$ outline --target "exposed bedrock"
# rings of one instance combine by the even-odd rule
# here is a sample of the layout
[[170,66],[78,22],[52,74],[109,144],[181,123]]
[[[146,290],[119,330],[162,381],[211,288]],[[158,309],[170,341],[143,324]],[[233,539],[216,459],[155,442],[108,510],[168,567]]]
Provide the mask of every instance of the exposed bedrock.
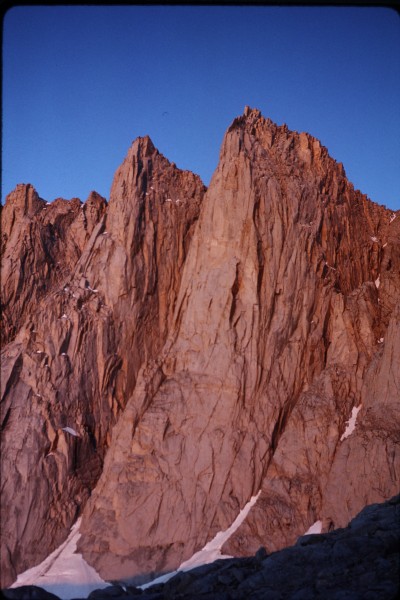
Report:
[[[19,186],[8,197],[3,212],[2,284],[5,330],[10,343],[2,345],[2,498],[2,569],[2,586],[12,582],[17,574],[41,561],[64,540],[100,476],[111,430],[135,385],[137,373],[142,363],[157,355],[165,340],[170,325],[184,261],[205,188],[197,176],[178,169],[157,151],[149,138],[139,138],[132,146],[124,162],[116,174],[109,204],[93,192],[86,202],[57,200],[49,204],[39,198],[32,185]],[[181,202],[166,202],[167,197],[179,198]]]
[[[329,528],[344,525],[366,503],[384,499],[395,493],[399,478],[399,464],[396,458],[398,422],[398,315],[394,308],[399,290],[398,222],[391,220],[391,212],[370,202],[347,182],[342,166],[333,161],[319,142],[308,135],[291,132],[263,118],[258,111],[250,111],[232,123],[222,144],[219,164],[204,199],[185,263],[170,333],[160,356],[142,366],[135,389],[115,428],[102,475],[84,513],[80,550],[104,577],[128,577],[170,570],[199,549],[221,529],[226,529],[246,502],[261,489],[261,496],[245,523],[224,549],[237,555],[252,553],[261,543],[272,550],[287,545],[320,517]],[[362,405],[355,434],[340,441],[353,408]],[[374,416],[384,412],[378,427]]]
[[79,550],[106,580],[140,581],[176,567],[233,522],[242,507],[261,490],[257,503],[222,551],[239,556],[251,555],[262,545],[270,552],[291,544],[318,519],[325,531],[346,525],[365,505],[391,498],[399,489],[400,374],[399,321],[400,276],[399,215],[371,202],[348,182],[343,168],[314,137],[276,125],[248,107],[243,115],[234,120],[223,140],[218,166],[207,191],[197,176],[178,169],[157,151],[148,137],[136,139],[114,178],[109,203],[93,192],[86,202],[57,200],[47,205],[29,185],[16,187],[3,207],[2,286],[5,325],[2,352],[2,587],[9,584],[25,569],[39,563],[67,537],[70,527],[83,511]]

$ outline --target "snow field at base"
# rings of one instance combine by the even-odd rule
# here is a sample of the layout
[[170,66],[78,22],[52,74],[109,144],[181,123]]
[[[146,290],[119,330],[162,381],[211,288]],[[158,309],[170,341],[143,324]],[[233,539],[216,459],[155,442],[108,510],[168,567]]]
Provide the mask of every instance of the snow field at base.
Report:
[[81,519],[78,519],[66,541],[52,553],[39,565],[30,569],[19,575],[16,581],[11,588],[27,585],[34,585],[40,587],[64,600],[80,597],[87,597],[92,591],[109,586],[90,565],[86,562],[81,554],[76,553],[77,545],[80,535],[79,530]]
[[[78,519],[66,541],[62,544],[39,565],[32,568],[19,575],[11,588],[15,588],[25,585],[34,585],[40,587],[64,600],[80,597],[86,597],[94,590],[107,587],[111,584],[104,581],[100,576],[84,559],[82,555],[76,552],[78,542],[80,535],[79,530],[81,519]],[[261,489],[243,508],[232,524],[227,530],[217,533],[215,537],[189,559],[181,564],[176,571],[166,574],[150,582],[139,587],[145,589],[157,583],[163,583],[167,581],[180,571],[186,571],[202,565],[211,563],[218,559],[231,557],[220,554],[223,545],[229,538],[241,525],[256,502],[261,492]]]
[[351,435],[355,429],[358,412],[359,412],[361,408],[361,404],[357,407],[353,407],[351,416],[349,420],[347,422],[347,426],[345,430],[340,439],[340,441],[342,441]]
[[244,521],[252,507],[254,506],[261,492],[261,489],[257,495],[253,496],[247,504],[243,508],[230,527],[224,531],[218,532],[212,540],[205,545],[203,549],[194,554],[191,558],[181,564],[176,571],[166,574],[144,585],[140,586],[143,590],[158,583],[164,583],[170,579],[179,572],[188,571],[196,567],[211,563],[218,559],[227,559],[233,557],[221,554],[221,548]]
[[322,532],[322,521],[318,520],[314,523],[314,524],[310,526],[310,528],[306,531],[304,535],[319,534]]

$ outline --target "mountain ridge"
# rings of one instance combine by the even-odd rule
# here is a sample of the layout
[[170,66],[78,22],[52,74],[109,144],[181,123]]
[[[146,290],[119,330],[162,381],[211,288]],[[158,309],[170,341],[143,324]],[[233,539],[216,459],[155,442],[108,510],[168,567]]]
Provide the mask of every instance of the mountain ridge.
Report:
[[[6,235],[2,252],[10,264],[5,304],[14,308],[23,296],[16,323],[8,326],[10,340],[5,349],[4,436],[6,484],[2,518],[10,534],[2,553],[2,571],[12,576],[45,557],[66,534],[78,514],[83,513],[79,550],[104,578],[133,578],[174,568],[230,523],[243,505],[261,489],[260,499],[223,551],[237,555],[252,554],[261,544],[271,551],[288,545],[319,518],[327,529],[345,524],[367,503],[384,500],[394,493],[399,477],[396,423],[400,423],[396,390],[399,386],[398,303],[400,283],[399,222],[394,212],[374,204],[347,182],[343,168],[314,137],[276,125],[249,107],[231,123],[222,143],[219,163],[207,190],[196,175],[178,169],[157,151],[148,136],[135,141],[114,178],[109,203],[95,196],[90,226],[84,238],[75,235],[73,224],[86,215],[85,205],[69,205],[74,217],[60,216],[58,207],[38,205],[54,219],[64,246],[56,251],[70,269],[61,283],[53,278],[42,296],[34,295],[29,307],[29,290],[37,284],[16,266],[22,251],[21,234],[12,245]],[[46,477],[28,476],[20,440],[25,438],[35,448],[28,469],[37,474],[37,462]],[[341,440],[353,409],[361,406],[354,433]],[[44,530],[41,555],[31,550],[40,522]],[[53,273],[53,262],[33,244],[33,255]],[[60,426],[78,426],[79,439],[60,432]],[[18,420],[11,418],[22,397],[33,404],[18,408]],[[22,481],[30,492],[23,499],[18,489]],[[12,460],[17,464],[18,478],[10,477]],[[40,515],[32,498],[43,497]],[[354,471],[361,464],[365,474],[364,481]],[[370,457],[361,449],[367,442],[373,450]],[[96,465],[88,479],[86,464]],[[36,215],[28,216],[28,231]],[[49,506],[55,517],[50,527]]]

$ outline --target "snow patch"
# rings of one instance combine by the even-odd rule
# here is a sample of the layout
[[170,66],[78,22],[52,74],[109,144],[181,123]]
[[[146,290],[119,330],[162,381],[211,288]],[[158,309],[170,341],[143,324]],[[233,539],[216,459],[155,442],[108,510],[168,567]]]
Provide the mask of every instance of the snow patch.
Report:
[[393,213],[390,218],[389,224],[391,223],[395,220],[397,215],[394,213]]
[[[81,554],[76,552],[78,542],[80,535],[79,530],[81,519],[78,519],[66,541],[39,565],[30,569],[19,575],[11,588],[15,588],[25,585],[35,585],[43,588],[47,591],[56,595],[63,600],[72,600],[73,598],[86,597],[96,589],[101,589],[111,585],[103,580],[100,576],[84,559]],[[222,555],[221,549],[224,544],[243,522],[260,496],[261,489],[243,508],[230,527],[224,531],[220,532],[198,552],[179,566],[177,570],[166,574],[140,587],[145,589],[158,583],[164,583],[181,571],[187,571],[199,566],[213,562],[218,559],[231,558],[230,556]],[[78,435],[72,428],[66,427],[62,429],[74,435]]]
[[380,276],[379,274],[376,280],[375,279],[375,284],[376,288],[379,288],[380,286]]
[[357,416],[359,411],[361,408],[361,404],[357,407],[353,407],[351,416],[347,423],[346,429],[342,435],[340,439],[341,442],[352,434],[355,428]]
[[221,550],[222,547],[243,522],[251,509],[257,501],[261,493],[261,489],[256,495],[251,498],[249,502],[245,505],[229,528],[224,531],[218,532],[212,540],[205,545],[203,549],[197,552],[190,558],[181,564],[176,571],[164,575],[140,587],[144,589],[159,583],[164,583],[170,579],[179,572],[193,569],[196,567],[211,563],[218,559],[227,559],[232,557],[228,555],[222,555]]
[[78,433],[72,428],[68,427],[63,427],[62,430],[67,432],[76,437],[80,437]]
[[79,529],[81,519],[78,519],[66,541],[62,544],[39,565],[30,569],[19,575],[16,581],[10,588],[14,588],[26,585],[33,585],[41,587],[47,591],[56,595],[63,600],[69,600],[80,597],[85,598],[96,589],[104,588],[110,585],[102,579],[99,575],[84,559],[81,554],[76,552],[78,540],[80,536]]
[[322,521],[318,520],[312,525],[311,525],[304,535],[319,534],[322,532]]

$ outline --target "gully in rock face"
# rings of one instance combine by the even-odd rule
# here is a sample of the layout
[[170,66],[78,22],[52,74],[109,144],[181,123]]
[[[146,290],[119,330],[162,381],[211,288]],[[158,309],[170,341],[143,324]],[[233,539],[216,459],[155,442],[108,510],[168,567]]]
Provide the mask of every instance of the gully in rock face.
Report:
[[66,539],[73,524],[82,515],[78,550],[103,579],[144,583],[156,574],[173,570],[233,523],[243,507],[261,490],[257,501],[221,550],[224,555],[251,556],[263,545],[268,553],[291,545],[318,520],[323,529],[344,527],[365,505],[386,500],[397,492],[400,470],[398,457],[400,349],[399,321],[400,273],[400,220],[383,206],[376,205],[349,184],[343,168],[314,137],[277,125],[250,107],[230,125],[222,143],[219,163],[207,191],[196,175],[179,169],[158,152],[148,137],[136,139],[115,175],[109,203],[93,192],[85,203],[58,199],[48,206],[30,185],[20,185],[9,195],[2,211],[3,394],[2,473],[2,587],[11,584],[19,573],[40,562]]

